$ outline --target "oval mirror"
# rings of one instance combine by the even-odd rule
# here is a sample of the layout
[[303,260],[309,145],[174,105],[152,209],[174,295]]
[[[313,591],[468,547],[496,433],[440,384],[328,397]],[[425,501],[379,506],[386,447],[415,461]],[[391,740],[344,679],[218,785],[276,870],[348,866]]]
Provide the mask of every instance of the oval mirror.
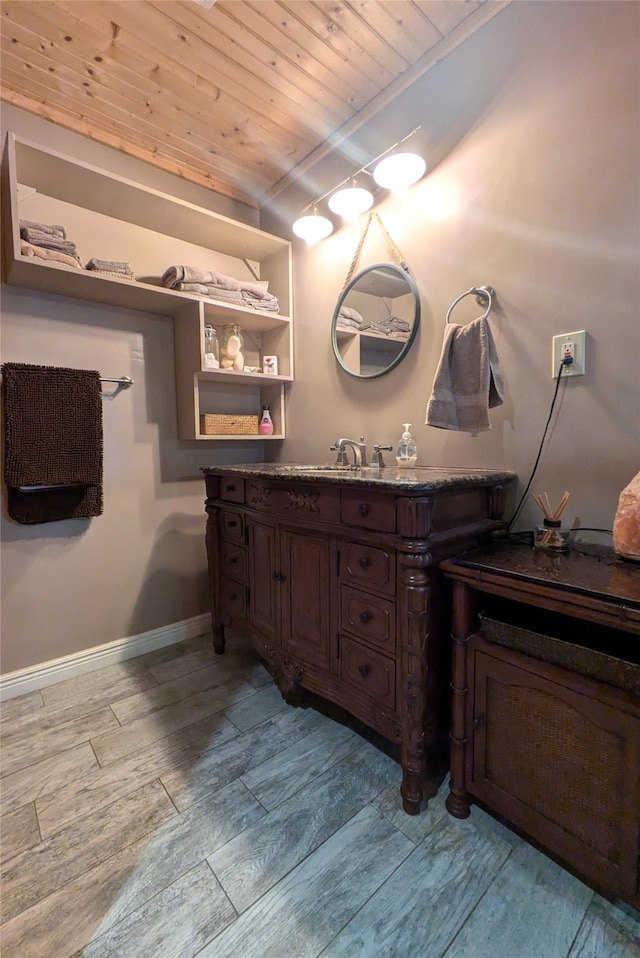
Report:
[[344,370],[355,377],[374,378],[389,372],[404,358],[417,333],[420,317],[420,302],[418,290],[411,276],[402,267],[392,264],[378,263],[361,270],[347,285],[339,297],[333,318],[332,329],[332,343],[335,356]]

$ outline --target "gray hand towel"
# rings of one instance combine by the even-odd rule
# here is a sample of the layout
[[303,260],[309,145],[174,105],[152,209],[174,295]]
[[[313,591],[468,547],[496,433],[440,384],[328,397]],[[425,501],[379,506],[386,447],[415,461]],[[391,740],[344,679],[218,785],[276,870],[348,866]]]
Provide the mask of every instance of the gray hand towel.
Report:
[[427,404],[425,424],[440,428],[474,433],[490,430],[489,409],[501,405],[504,400],[504,384],[492,335],[487,321],[483,316],[466,325],[450,324],[446,325],[442,352],[436,372],[431,396]]

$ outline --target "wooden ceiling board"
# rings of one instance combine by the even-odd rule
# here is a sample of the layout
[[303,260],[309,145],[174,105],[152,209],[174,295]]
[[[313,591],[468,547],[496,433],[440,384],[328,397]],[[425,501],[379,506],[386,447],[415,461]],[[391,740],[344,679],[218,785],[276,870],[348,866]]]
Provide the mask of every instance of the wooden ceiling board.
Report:
[[[166,97],[156,97],[154,110],[149,107],[145,94],[131,85],[124,85],[124,94],[119,92],[120,84],[111,73],[108,86],[101,86],[97,75],[82,81],[85,97],[78,108],[77,75],[66,67],[66,58],[57,57],[55,70],[48,74],[45,61],[37,50],[30,50],[27,80],[19,75],[25,71],[25,65],[13,52],[12,46],[3,49],[3,73],[7,79],[13,76],[15,84],[38,100],[47,101],[61,110],[78,111],[80,119],[99,125],[104,125],[105,119],[109,120],[112,130],[117,130],[124,138],[140,145],[154,141],[180,164],[191,166],[206,175],[209,165],[208,159],[199,160],[194,148],[198,146],[202,153],[207,154],[213,151],[214,143],[206,138],[207,126],[202,125],[204,140],[197,133],[198,122],[194,122],[194,114],[187,118],[190,126],[189,135],[183,139],[173,133],[173,128],[182,129],[185,121],[180,121],[175,107],[167,104]],[[223,156],[218,160],[218,169],[229,187],[237,175],[237,166]],[[277,168],[264,175],[264,184],[279,174]],[[229,150],[229,144],[221,140],[217,147],[226,154]],[[248,152],[245,147],[239,154],[244,158]],[[263,157],[258,155],[256,161],[260,167]]]
[[3,100],[186,179],[257,208],[309,170],[449,51],[507,5],[511,0],[219,0],[209,8],[190,0],[2,0],[0,5],[1,93]]

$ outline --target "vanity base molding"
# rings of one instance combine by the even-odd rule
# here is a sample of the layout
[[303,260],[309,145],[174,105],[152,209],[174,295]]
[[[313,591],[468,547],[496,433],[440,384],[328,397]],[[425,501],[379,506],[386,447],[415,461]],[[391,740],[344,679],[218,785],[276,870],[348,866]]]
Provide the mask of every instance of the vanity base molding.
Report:
[[437,566],[441,560],[477,545],[502,525],[506,484],[515,477],[509,472],[417,469],[409,480],[394,469],[376,470],[371,480],[286,473],[284,466],[260,465],[203,468],[206,483],[207,549],[214,648],[224,652],[226,626],[247,633],[284,696],[295,698],[297,691],[310,692],[334,703],[400,747],[403,807],[408,814],[417,814],[422,806],[427,751],[447,748],[449,715],[451,603],[449,585]]

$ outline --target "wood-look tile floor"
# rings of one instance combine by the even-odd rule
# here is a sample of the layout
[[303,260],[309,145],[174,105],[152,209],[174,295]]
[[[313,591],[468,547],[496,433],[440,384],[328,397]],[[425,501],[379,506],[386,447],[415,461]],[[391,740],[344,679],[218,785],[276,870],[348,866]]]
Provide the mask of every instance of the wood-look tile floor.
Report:
[[214,655],[207,635],[9,701],[2,707],[2,904],[1,951],[3,958],[362,958],[627,958],[640,957],[640,915],[608,902],[476,807],[463,823],[445,813],[443,785],[418,818],[402,813],[399,795],[400,769],[389,748],[322,706],[295,707],[286,703],[244,639],[231,636],[225,656]]

